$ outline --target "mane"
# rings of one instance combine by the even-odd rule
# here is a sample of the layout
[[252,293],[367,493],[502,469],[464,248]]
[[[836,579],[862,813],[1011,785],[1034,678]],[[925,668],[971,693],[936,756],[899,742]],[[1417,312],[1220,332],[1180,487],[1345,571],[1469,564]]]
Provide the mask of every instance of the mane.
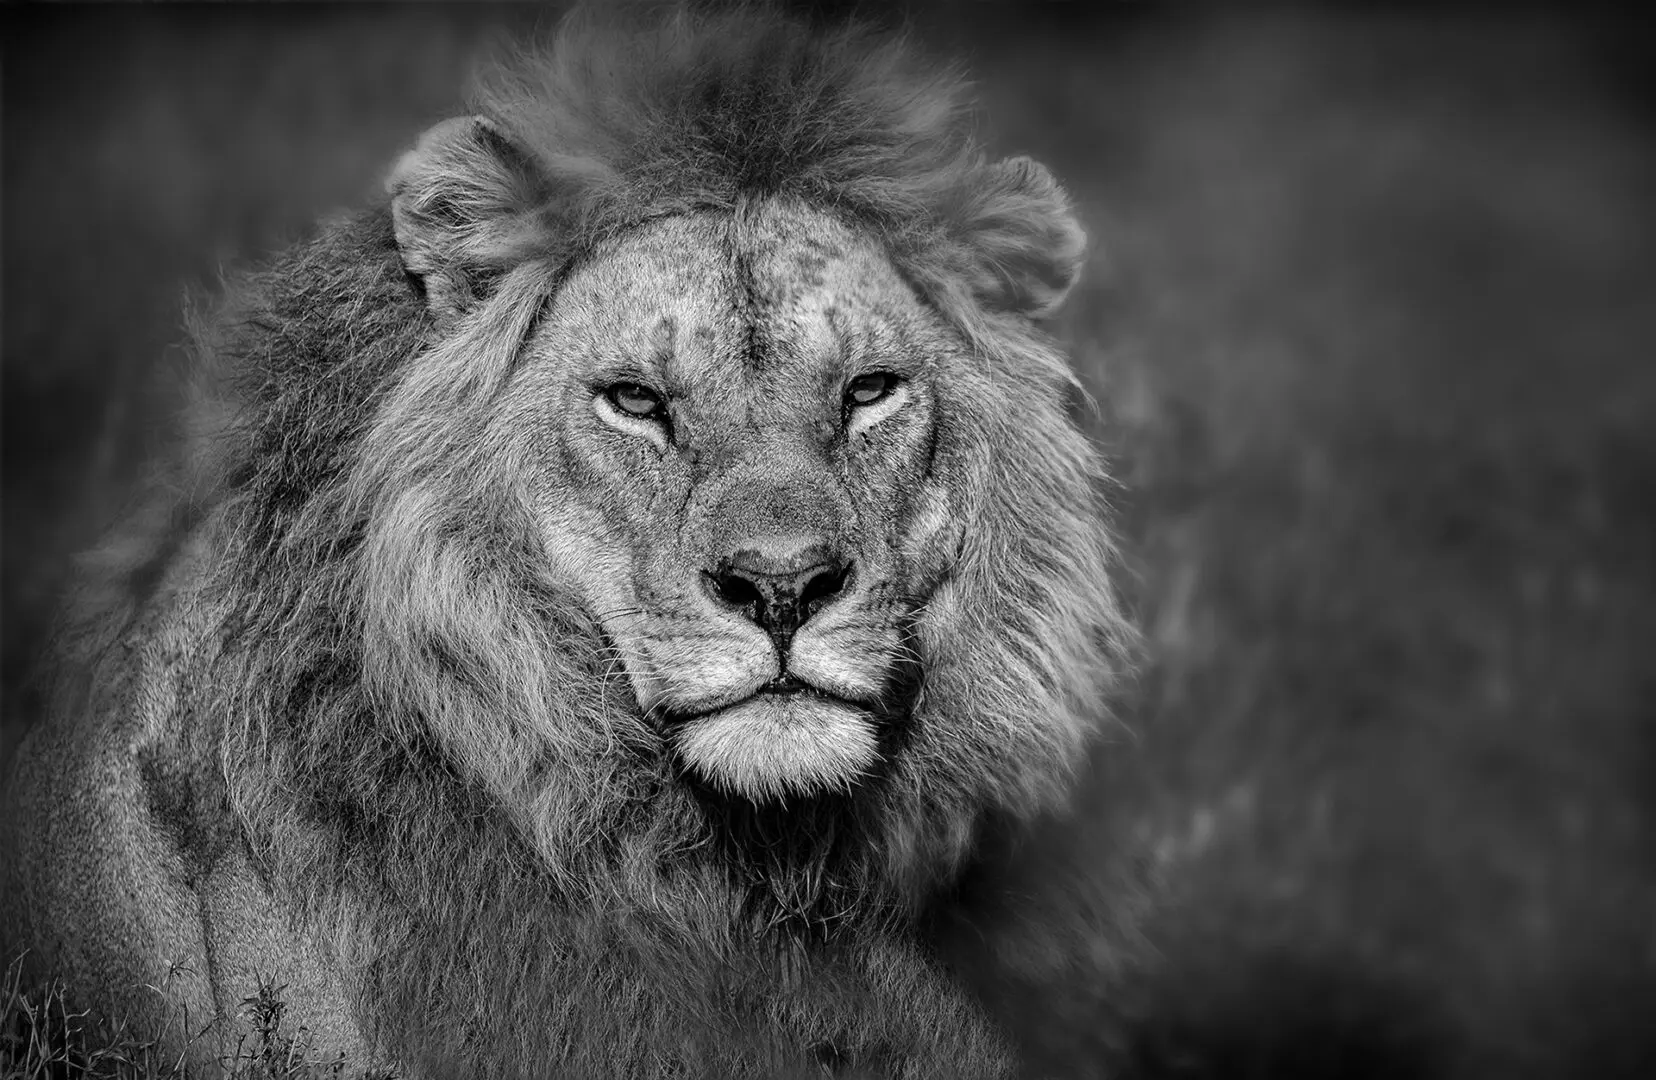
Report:
[[[1036,216],[989,166],[975,133],[976,114],[968,83],[959,69],[931,61],[910,40],[854,24],[822,30],[757,4],[699,13],[681,4],[664,19],[633,21],[581,8],[564,20],[549,46],[506,55],[479,72],[472,96],[475,111],[498,126],[512,151],[530,159],[520,178],[528,206],[470,244],[470,257],[503,269],[530,257],[565,266],[610,238],[650,219],[701,210],[739,212],[754,199],[788,196],[843,216],[880,237],[901,272],[988,356],[998,355],[1006,335],[1020,336],[1016,321],[989,325],[973,294],[999,284],[1037,251],[1080,260],[1083,238],[1030,227]],[[1036,366],[1043,378],[1070,383],[1068,365],[1040,349],[1025,349],[1024,367]],[[467,213],[434,191],[424,193],[438,215]]]
[[[86,619],[88,641],[111,642],[178,543],[140,539],[190,530],[208,550],[194,610],[212,644],[189,669],[176,722],[215,780],[187,792],[202,842],[224,843],[222,821],[233,813],[259,864],[343,959],[361,963],[388,1036],[441,1055],[489,1044],[533,1067],[550,1056],[543,1032],[588,1031],[591,1045],[666,1045],[713,1022],[714,1002],[735,1015],[777,1008],[808,1027],[825,992],[838,1045],[877,1056],[954,1029],[976,1046],[957,1004],[916,985],[881,951],[890,929],[915,918],[966,862],[986,821],[1026,819],[1060,804],[1131,638],[1108,584],[1116,558],[1103,522],[1103,463],[1064,415],[1065,360],[1036,330],[973,303],[960,222],[982,208],[969,183],[980,165],[958,76],[921,68],[906,45],[851,29],[821,37],[773,14],[670,19],[644,36],[585,18],[567,24],[548,53],[521,57],[487,76],[477,104],[551,181],[531,216],[499,235],[491,292],[453,333],[439,333],[404,274],[386,206],[345,218],[241,281],[195,331],[199,395],[170,494],[111,550],[107,574],[126,579],[129,594]],[[799,814],[789,855],[742,860],[721,845],[728,826],[689,792],[638,710],[594,621],[549,575],[517,486],[525,465],[493,456],[476,434],[540,309],[570,264],[640,221],[772,196],[795,197],[854,219],[883,239],[906,274],[981,353],[983,369],[953,395],[968,437],[969,529],[957,573],[917,624],[915,648],[931,660],[907,747],[880,788],[851,816]],[[799,928],[833,960],[808,1000],[794,986],[790,934],[756,957],[740,943]],[[674,1002],[706,1002],[707,1016],[660,1009],[644,990],[604,1013],[618,964],[641,986],[679,985]],[[904,1017],[871,1007],[857,980],[880,980],[913,1000]],[[782,1049],[755,1046],[755,1069]]]
[[822,32],[770,12],[750,10],[696,17],[681,9],[665,21],[639,28],[580,14],[565,22],[550,49],[509,58],[482,75],[475,98],[479,111],[500,123],[534,158],[555,197],[576,193],[576,205],[557,208],[558,230],[578,248],[653,216],[697,209],[734,210],[745,196],[791,194],[817,205],[839,208],[879,228],[889,241],[915,242],[980,157],[972,141],[964,80],[954,70],[920,63],[909,44],[853,26]]

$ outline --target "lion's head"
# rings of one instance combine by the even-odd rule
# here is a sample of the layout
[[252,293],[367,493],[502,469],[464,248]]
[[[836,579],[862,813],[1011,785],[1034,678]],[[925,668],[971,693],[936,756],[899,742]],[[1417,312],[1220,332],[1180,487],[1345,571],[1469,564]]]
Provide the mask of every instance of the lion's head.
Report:
[[232,621],[265,643],[242,663],[245,721],[230,732],[230,760],[288,762],[286,787],[258,775],[230,786],[255,818],[299,786],[342,800],[433,758],[506,813],[565,889],[586,893],[616,879],[591,868],[648,856],[658,868],[734,829],[786,830],[807,856],[767,854],[791,909],[863,895],[910,907],[961,863],[985,818],[1024,819],[1054,804],[1102,716],[1127,632],[1113,596],[1099,457],[1068,415],[1075,377],[1036,323],[1059,304],[1080,269],[1084,238],[1062,188],[1034,161],[987,161],[971,138],[957,79],[916,65],[904,47],[850,32],[814,37],[787,21],[677,20],[641,39],[574,25],[550,54],[511,69],[480,94],[476,114],[435,126],[392,171],[390,217],[358,223],[348,245],[378,253],[338,265],[339,232],[273,275],[263,314],[224,321],[208,352],[282,358],[237,408],[259,435],[238,476],[235,582],[262,581]]

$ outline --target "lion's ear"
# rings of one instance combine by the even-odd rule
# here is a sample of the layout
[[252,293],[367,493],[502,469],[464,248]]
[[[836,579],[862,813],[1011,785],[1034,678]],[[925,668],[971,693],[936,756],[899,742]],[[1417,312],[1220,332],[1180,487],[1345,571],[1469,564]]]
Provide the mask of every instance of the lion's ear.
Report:
[[462,117],[436,124],[395,166],[387,182],[397,242],[406,270],[423,284],[427,303],[440,325],[450,323],[490,294],[495,281],[544,244],[543,208],[546,201],[543,181],[531,158],[511,142],[496,124],[483,117]]
[[971,286],[979,302],[992,309],[1038,318],[1054,313],[1078,278],[1086,249],[1086,236],[1071,207],[1068,195],[1043,165],[1021,155],[985,166],[961,221],[961,236],[972,252]]

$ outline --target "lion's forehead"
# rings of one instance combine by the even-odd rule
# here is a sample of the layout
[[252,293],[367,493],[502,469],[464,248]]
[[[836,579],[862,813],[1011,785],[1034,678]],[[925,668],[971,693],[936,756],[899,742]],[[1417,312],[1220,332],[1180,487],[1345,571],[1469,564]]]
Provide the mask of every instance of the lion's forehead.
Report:
[[835,303],[878,311],[891,300],[908,296],[907,288],[878,242],[830,215],[798,203],[774,201],[760,204],[735,227],[738,251],[746,261],[751,287],[759,303],[784,307],[800,305],[810,308]]
[[628,360],[645,367],[685,353],[726,351],[743,335],[739,313],[732,304],[736,280],[730,260],[721,249],[715,223],[703,216],[673,218],[642,227],[599,252],[568,278],[553,305],[552,329],[578,347],[578,356],[600,361]]
[[573,275],[556,305],[560,322],[587,363],[630,366],[658,375],[676,397],[717,400],[744,390],[788,397],[819,395],[824,386],[875,356],[915,351],[926,320],[920,303],[877,242],[820,211],[794,204],[767,202],[742,215],[698,213],[661,220],[632,231]]

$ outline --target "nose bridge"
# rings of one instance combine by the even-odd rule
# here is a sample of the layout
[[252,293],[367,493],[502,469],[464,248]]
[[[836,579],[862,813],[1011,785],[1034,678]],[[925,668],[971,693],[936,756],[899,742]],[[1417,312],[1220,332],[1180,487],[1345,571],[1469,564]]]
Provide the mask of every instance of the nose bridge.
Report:
[[848,541],[849,511],[847,499],[827,465],[808,454],[773,448],[769,453],[755,452],[726,476],[721,493],[710,509],[710,548],[702,575],[710,598],[728,609],[739,611],[766,631],[778,653],[786,657],[796,630],[843,591],[852,572]]
[[772,564],[766,573],[790,573],[823,560],[844,547],[849,523],[849,508],[837,481],[826,465],[809,461],[801,455],[772,454],[755,456],[732,471],[710,515],[711,547],[715,557],[729,557],[744,551],[759,564]]

